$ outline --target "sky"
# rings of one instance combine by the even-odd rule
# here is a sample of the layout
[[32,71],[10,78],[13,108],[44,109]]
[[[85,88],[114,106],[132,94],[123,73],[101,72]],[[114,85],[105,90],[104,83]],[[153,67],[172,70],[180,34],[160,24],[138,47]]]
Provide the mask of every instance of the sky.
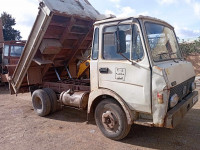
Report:
[[[100,13],[105,14],[113,14],[119,17],[123,17],[141,15],[145,15],[158,18],[166,21],[175,27],[176,35],[181,39],[192,39],[196,38],[200,36],[200,0],[88,0]],[[36,17],[38,12],[38,8],[39,4],[38,0],[2,0],[0,7],[0,13],[6,12],[12,15],[12,17],[16,19],[16,24],[14,28],[20,31],[23,40],[27,39],[29,35]]]

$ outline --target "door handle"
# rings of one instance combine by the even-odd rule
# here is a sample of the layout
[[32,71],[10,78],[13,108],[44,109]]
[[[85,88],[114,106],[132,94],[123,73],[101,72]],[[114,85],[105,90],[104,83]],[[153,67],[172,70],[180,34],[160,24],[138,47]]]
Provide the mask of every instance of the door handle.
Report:
[[108,73],[108,68],[100,68],[99,71],[101,73]]

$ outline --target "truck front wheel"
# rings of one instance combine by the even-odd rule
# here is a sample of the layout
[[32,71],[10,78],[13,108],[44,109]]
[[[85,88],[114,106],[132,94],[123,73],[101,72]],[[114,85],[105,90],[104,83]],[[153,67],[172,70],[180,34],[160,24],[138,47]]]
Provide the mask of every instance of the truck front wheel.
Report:
[[128,125],[126,116],[124,112],[120,106],[111,99],[108,99],[104,100],[98,104],[95,110],[95,120],[97,125],[103,134],[107,137],[114,140],[120,140],[127,136],[128,132],[129,133],[131,126],[132,125]]

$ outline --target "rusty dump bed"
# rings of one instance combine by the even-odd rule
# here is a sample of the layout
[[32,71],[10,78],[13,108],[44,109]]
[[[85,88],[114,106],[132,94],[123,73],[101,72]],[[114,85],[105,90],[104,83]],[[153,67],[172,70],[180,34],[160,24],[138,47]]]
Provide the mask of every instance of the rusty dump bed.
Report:
[[[11,84],[11,91],[15,93],[19,92],[22,87],[28,87],[34,85],[44,85],[51,84],[48,82],[60,82],[71,77],[76,79],[78,70],[78,65],[77,65],[80,60],[85,58],[84,55],[91,45],[93,36],[93,25],[96,20],[102,19],[102,15],[99,14],[91,5],[87,0],[42,0],[39,4],[39,12],[31,32],[29,36],[28,40],[18,64],[12,77]],[[78,82],[71,79],[66,82]],[[82,84],[82,80],[80,83]]]

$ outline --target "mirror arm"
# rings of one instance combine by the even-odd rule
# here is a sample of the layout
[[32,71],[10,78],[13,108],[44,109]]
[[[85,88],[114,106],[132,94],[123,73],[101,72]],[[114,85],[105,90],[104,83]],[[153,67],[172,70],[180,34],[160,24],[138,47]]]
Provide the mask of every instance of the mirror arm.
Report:
[[129,59],[121,53],[118,53],[127,60],[133,64],[131,65],[133,65],[137,64],[135,63]]

